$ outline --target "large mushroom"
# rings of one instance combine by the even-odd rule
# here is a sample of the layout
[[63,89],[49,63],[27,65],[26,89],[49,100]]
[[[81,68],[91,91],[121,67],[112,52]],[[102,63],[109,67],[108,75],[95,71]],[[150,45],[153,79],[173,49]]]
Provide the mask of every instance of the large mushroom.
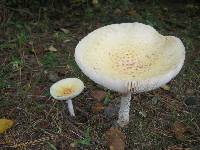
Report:
[[76,78],[65,78],[67,79],[63,79],[53,84],[50,88],[50,93],[54,99],[59,100],[63,100],[67,102],[69,112],[71,116],[75,116],[74,110],[72,102],[72,98],[76,97],[77,96],[82,92],[84,88],[84,84],[83,83],[80,79]]
[[167,83],[179,73],[183,65],[185,57],[185,49],[183,44],[179,38],[172,36],[164,36],[160,34],[151,26],[136,22],[134,23],[125,23],[108,25],[100,28],[90,33],[79,42],[75,50],[75,58],[76,62],[81,69],[83,73],[87,75],[91,80],[111,90],[119,92],[122,94],[118,120],[118,124],[122,127],[128,124],[129,120],[129,110],[131,97],[131,93],[137,93],[149,91],[158,88]]

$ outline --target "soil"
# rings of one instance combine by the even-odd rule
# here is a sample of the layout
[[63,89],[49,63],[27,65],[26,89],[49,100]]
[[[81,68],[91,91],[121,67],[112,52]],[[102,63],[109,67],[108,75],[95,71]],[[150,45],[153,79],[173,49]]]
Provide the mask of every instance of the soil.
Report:
[[[0,2],[0,114],[0,118],[5,118],[14,120],[15,124],[3,134],[0,134],[0,149],[56,150],[77,149],[79,150],[84,149],[109,149],[109,145],[105,137],[105,133],[116,124],[117,114],[115,108],[118,108],[116,98],[120,96],[116,93],[102,87],[96,84],[84,75],[77,66],[74,59],[74,50],[79,40],[95,29],[112,23],[133,22],[139,22],[151,25],[164,35],[171,35],[179,37],[184,43],[186,50],[186,57],[184,66],[178,76],[168,83],[169,89],[165,90],[161,88],[153,91],[134,95],[131,102],[130,124],[121,130],[125,136],[125,149],[130,150],[200,150],[200,144],[200,48],[200,15],[200,4],[196,1],[168,1],[147,0],[143,1],[99,1],[86,4],[79,1],[67,5],[54,3],[51,6],[44,3],[38,8],[38,4],[30,5],[9,3],[5,1]],[[62,101],[57,101],[50,96],[49,89],[54,82],[67,77],[77,77],[83,80],[86,87],[80,96],[73,99],[76,117],[70,117],[66,107],[66,103]],[[105,95],[100,94],[101,98],[94,98],[92,93],[97,90],[103,91]],[[111,110],[112,115],[106,115]],[[99,107],[94,111],[95,106]]]

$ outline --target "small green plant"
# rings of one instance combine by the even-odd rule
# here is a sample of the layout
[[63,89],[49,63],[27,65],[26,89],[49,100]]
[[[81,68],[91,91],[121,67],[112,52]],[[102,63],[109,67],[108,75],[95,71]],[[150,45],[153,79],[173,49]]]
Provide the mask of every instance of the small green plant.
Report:
[[185,43],[186,49],[191,50],[193,50],[194,49],[193,42],[191,37],[187,35],[185,35],[183,39],[184,43]]
[[0,50],[9,49],[15,49],[17,47],[15,43],[5,42],[2,44],[0,44]]
[[89,7],[85,9],[85,17],[89,19],[91,19],[95,16],[94,12],[92,8]]
[[174,107],[171,113],[171,117],[173,121],[176,121],[177,117],[177,112],[175,108]]
[[51,150],[57,150],[57,149],[52,143],[48,142],[46,142]]
[[157,18],[156,20],[155,16],[148,12],[146,12],[145,17],[145,19],[146,23],[154,27],[156,27],[158,25]]
[[65,33],[61,32],[57,32],[53,35],[57,42],[61,42],[65,40],[67,36],[66,35]]
[[105,104],[103,105],[108,105],[110,102],[110,98],[111,94],[110,91],[108,91],[105,98],[103,103]]
[[21,32],[17,37],[18,44],[19,48],[22,48],[24,45],[28,40],[28,34],[24,32]]
[[14,86],[12,82],[9,82],[9,78],[12,74],[15,71],[19,71],[17,70],[21,71],[21,68],[22,70],[24,64],[22,60],[19,58],[15,56],[16,57],[12,57],[11,61],[8,64],[4,65],[0,65],[1,70],[0,71],[0,88],[5,88],[11,86],[11,85]]
[[81,139],[79,139],[74,142],[76,146],[77,145],[90,146],[91,144],[90,130],[90,128],[87,128],[87,129],[83,138]]
[[184,121],[188,126],[192,126],[196,124],[198,123],[195,123],[199,121],[197,121],[198,115],[194,113],[195,114],[184,114]]
[[44,68],[49,68],[57,66],[59,63],[58,62],[58,58],[57,54],[50,52],[49,52],[45,54],[42,60],[42,64],[44,65]]
[[23,66],[23,61],[20,59],[16,57],[13,57],[11,62],[10,63],[12,66],[13,71],[15,71],[21,69]]

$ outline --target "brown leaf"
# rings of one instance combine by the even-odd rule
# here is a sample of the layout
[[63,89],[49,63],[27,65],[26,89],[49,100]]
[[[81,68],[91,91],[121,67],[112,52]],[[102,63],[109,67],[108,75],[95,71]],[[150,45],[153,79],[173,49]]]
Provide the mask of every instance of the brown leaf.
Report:
[[187,132],[189,132],[189,128],[187,127],[186,126],[184,123],[177,121],[174,123],[173,130],[174,133],[176,138],[180,140],[182,140],[183,139],[185,135],[183,135]]
[[93,5],[97,5],[99,3],[98,0],[92,0],[92,3]]
[[60,30],[64,32],[66,34],[68,34],[70,31],[68,29],[60,28]]
[[96,103],[95,106],[92,107],[92,112],[96,113],[101,111],[104,110],[105,107],[104,107],[102,103]]
[[108,143],[110,150],[124,150],[125,148],[125,137],[124,133],[123,133],[117,128],[111,128],[107,131],[106,132],[106,139]]
[[14,122],[14,121],[7,119],[0,119],[0,134],[5,132],[5,131],[13,126]]
[[105,100],[104,99],[106,96],[106,92],[101,90],[93,90],[91,93],[91,95],[93,98],[98,100],[99,101]]
[[52,45],[47,49],[51,52],[54,52],[59,51]]
[[114,10],[114,14],[118,16],[122,15],[122,13],[121,9],[118,8]]
[[138,14],[137,13],[136,10],[132,9],[128,11],[128,15],[130,16],[134,16]]

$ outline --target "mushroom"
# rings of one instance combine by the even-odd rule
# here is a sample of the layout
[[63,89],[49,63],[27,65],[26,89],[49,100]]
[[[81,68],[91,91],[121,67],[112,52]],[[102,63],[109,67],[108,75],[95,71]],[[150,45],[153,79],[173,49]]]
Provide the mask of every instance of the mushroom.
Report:
[[172,36],[164,36],[160,34],[152,27],[141,23],[136,22],[134,23],[125,23],[108,25],[100,28],[90,33],[79,42],[75,50],[75,59],[82,72],[95,82],[111,90],[116,91],[122,94],[118,120],[118,124],[122,127],[128,124],[129,120],[129,111],[131,96],[132,92],[134,94],[149,91],[161,87],[167,83],[179,73],[183,65],[185,57],[185,49],[183,44],[179,38]]
[[65,78],[67,79],[63,79],[53,84],[50,88],[50,93],[53,98],[57,100],[66,100],[66,101],[68,105],[68,109],[71,116],[75,116],[75,115],[72,102],[72,98],[76,97],[77,96],[82,92],[84,88],[84,84],[83,83],[80,79],[74,78]]

